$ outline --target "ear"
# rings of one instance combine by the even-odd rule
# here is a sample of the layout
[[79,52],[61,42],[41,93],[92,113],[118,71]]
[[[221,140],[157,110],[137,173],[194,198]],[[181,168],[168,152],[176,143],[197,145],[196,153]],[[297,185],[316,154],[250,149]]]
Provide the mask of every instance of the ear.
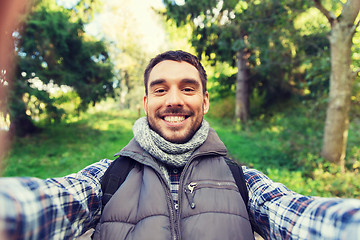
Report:
[[206,91],[204,95],[204,104],[203,102],[204,106],[203,104],[204,108],[203,106],[204,110],[204,115],[208,112],[209,108],[209,95],[207,91]]
[[144,95],[143,106],[145,114],[147,115],[147,97],[148,96]]

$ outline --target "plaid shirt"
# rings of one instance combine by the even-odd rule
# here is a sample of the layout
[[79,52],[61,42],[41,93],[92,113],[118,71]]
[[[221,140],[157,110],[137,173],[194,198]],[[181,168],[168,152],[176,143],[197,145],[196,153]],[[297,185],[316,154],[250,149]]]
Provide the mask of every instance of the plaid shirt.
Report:
[[176,210],[178,207],[178,201],[179,183],[182,169],[174,168],[172,169],[168,169],[168,172],[170,180],[170,191],[172,195],[172,196],[175,206]]
[[[103,160],[89,166],[78,173],[69,175],[65,177],[42,180],[34,178],[0,178],[0,239],[72,239],[95,225],[100,217],[101,201],[102,196],[100,183],[104,173],[111,162],[110,160]],[[249,192],[249,200],[250,216],[258,227],[260,227],[266,239],[360,239],[360,200],[332,198],[307,197],[291,191],[281,184],[272,182],[268,177],[256,170],[244,168],[244,172]]]

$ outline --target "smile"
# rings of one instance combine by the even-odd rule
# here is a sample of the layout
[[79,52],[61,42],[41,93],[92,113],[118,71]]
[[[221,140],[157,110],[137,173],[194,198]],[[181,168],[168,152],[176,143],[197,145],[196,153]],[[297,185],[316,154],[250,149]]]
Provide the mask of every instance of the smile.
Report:
[[178,123],[184,121],[186,119],[185,116],[165,116],[164,119],[166,122],[173,123]]

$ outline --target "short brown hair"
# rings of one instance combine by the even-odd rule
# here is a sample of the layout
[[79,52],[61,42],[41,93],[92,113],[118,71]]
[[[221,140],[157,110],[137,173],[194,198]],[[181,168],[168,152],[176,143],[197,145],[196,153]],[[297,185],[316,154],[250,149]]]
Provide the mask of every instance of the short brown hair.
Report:
[[147,85],[150,73],[155,66],[156,65],[161,62],[166,60],[170,60],[179,62],[184,61],[192,65],[198,70],[200,77],[203,89],[203,93],[204,95],[207,90],[207,86],[206,88],[207,81],[207,77],[206,72],[204,68],[197,57],[187,52],[181,50],[178,50],[174,51],[167,51],[158,55],[152,59],[150,61],[144,72],[144,78],[145,92],[147,96],[148,94],[148,87]]

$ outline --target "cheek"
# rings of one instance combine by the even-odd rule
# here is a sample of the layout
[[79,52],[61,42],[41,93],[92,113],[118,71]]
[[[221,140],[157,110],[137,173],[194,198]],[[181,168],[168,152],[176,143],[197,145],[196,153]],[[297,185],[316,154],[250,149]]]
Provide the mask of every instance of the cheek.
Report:
[[148,114],[152,115],[155,114],[156,111],[161,108],[162,105],[160,104],[156,101],[152,101],[154,100],[150,101],[147,102],[145,112],[146,110],[148,116]]

